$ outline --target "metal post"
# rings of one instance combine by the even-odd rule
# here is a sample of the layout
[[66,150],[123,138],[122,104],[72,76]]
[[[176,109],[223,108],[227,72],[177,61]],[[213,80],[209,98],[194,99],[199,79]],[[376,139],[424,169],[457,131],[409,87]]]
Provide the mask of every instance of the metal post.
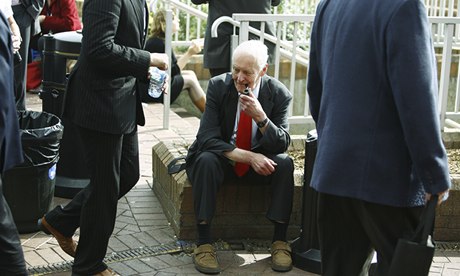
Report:
[[443,133],[445,124],[446,114],[448,95],[449,84],[450,70],[452,59],[452,47],[454,28],[454,24],[446,24],[446,32],[444,38],[444,45],[442,57],[442,63],[440,80],[439,93],[438,106],[440,114],[440,124],[441,130]]
[[308,133],[305,145],[304,181],[303,186],[302,211],[302,220],[300,237],[295,240],[293,244],[293,261],[295,266],[303,270],[314,273],[321,274],[321,257],[319,247],[317,224],[317,192],[310,187],[311,178],[317,149],[317,137],[316,130],[313,130]]
[[55,188],[55,196],[66,198],[72,198],[89,183],[89,173],[85,161],[83,144],[78,134],[77,127],[69,120],[62,117],[64,106],[67,81],[66,70],[66,64],[68,59],[77,59],[80,53],[82,35],[74,31],[69,31],[51,35],[44,35],[45,39],[43,61],[44,70],[43,79],[43,89],[39,96],[42,100],[42,111],[52,113],[60,117],[65,130],[62,138],[60,142],[59,159],[57,166]]
[[[172,11],[167,3],[166,14],[166,19],[165,42],[165,52],[169,58],[169,65],[167,71],[168,76],[171,76],[172,52],[171,41],[172,43],[172,22],[173,18]],[[170,95],[169,90],[170,92],[172,81],[172,77],[168,77],[169,84],[166,88],[167,92],[164,96],[163,101],[164,108],[163,117],[163,129],[169,129],[169,122],[170,100]]]

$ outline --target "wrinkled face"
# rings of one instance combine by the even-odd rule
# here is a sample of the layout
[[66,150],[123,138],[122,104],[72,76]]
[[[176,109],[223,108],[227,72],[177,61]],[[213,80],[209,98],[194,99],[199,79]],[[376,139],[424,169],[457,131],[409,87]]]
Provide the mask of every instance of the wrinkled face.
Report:
[[254,89],[260,79],[265,73],[268,67],[266,66],[260,70],[257,69],[257,63],[255,58],[250,55],[246,54],[241,54],[234,57],[233,63],[232,76],[237,91],[241,92],[247,87]]

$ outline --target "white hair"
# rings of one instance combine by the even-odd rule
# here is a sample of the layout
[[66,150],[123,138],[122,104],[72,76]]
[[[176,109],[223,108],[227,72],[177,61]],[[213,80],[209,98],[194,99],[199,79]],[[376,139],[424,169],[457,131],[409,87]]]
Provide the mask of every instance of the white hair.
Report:
[[260,70],[266,66],[268,59],[268,49],[266,45],[259,40],[249,40],[243,42],[237,46],[233,53],[232,58],[234,61],[237,56],[242,55],[249,55],[255,58],[258,68],[256,69]]

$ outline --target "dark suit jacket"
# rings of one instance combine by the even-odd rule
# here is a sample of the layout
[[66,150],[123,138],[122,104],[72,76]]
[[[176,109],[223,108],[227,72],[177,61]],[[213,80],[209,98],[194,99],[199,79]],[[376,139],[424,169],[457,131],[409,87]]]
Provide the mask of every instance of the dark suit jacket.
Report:
[[424,192],[436,193],[446,190],[450,185],[446,155],[441,138],[437,105],[437,71],[429,24],[423,3],[418,0],[398,0],[392,1],[326,0],[319,3],[311,37],[311,50],[308,85],[312,114],[317,124],[318,136],[318,150],[311,185],[320,192],[359,199],[371,202],[393,206],[415,206],[424,204]]
[[39,33],[41,31],[40,26],[38,19],[38,15],[39,15],[44,5],[45,0],[21,0],[22,5],[14,6],[14,18],[19,27],[22,29],[26,28],[30,26],[31,28],[31,34],[32,36]]
[[83,127],[108,133],[118,134],[131,132],[135,128],[136,124],[143,125],[145,121],[137,88],[136,78],[146,80],[150,61],[150,55],[148,51],[142,50],[145,38],[144,14],[146,7],[145,2],[141,0],[85,0],[83,8],[83,32],[81,52],[77,62],[69,78],[67,94],[65,104],[64,116],[69,117],[76,124]]
[[2,68],[2,72],[0,75],[0,174],[12,167],[23,162],[21,143],[19,133],[18,118],[16,112],[16,107],[14,99],[13,80],[13,69],[12,46],[11,36],[8,23],[2,12],[0,12],[0,68]]
[[[209,3],[208,12],[207,26],[203,51],[204,55],[204,68],[230,68],[230,39],[233,32],[233,26],[228,23],[221,24],[218,29],[218,38],[211,38],[211,27],[213,22],[218,18],[222,16],[232,16],[233,13],[250,13],[271,14],[271,6],[278,6],[282,0],[210,0],[192,0],[192,3],[197,4],[202,4]],[[265,32],[274,36],[274,27],[272,22],[266,22],[265,28]],[[273,54],[274,50],[273,44],[267,42],[270,52],[270,56]],[[260,23],[256,22],[249,24],[256,29],[260,29]]]
[[[232,150],[236,147],[229,142],[233,132],[237,110],[238,98],[238,92],[237,92],[230,74],[223,74],[211,79],[208,84],[206,109],[201,119],[199,129],[197,135],[196,140],[189,149],[186,162],[188,164],[192,164],[193,160],[197,153],[205,151],[214,152],[223,156],[223,152]],[[290,137],[288,131],[288,107],[291,100],[292,96],[288,89],[281,83],[275,79],[266,75],[261,78],[261,84],[258,99],[270,121],[269,125],[263,136],[258,130],[256,136],[259,145],[258,152],[276,154],[285,152],[290,144]]]

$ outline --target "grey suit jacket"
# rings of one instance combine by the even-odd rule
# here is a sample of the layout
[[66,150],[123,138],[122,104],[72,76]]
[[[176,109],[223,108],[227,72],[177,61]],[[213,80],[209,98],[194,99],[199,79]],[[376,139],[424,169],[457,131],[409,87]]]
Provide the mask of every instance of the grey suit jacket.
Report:
[[13,7],[15,20],[19,27],[22,29],[26,28],[30,26],[31,28],[31,36],[38,34],[41,30],[40,25],[38,20],[38,16],[44,6],[45,0],[21,0],[21,4]]
[[[218,29],[218,38],[211,38],[211,27],[213,22],[218,18],[222,16],[232,16],[233,13],[252,13],[271,14],[271,6],[278,6],[282,0],[234,0],[230,1],[226,0],[192,0],[192,3],[197,4],[202,4],[209,3],[207,25],[203,52],[204,54],[204,68],[230,68],[230,39],[233,32],[233,26],[228,23],[221,24]],[[272,22],[266,22],[265,28],[265,32],[274,36],[274,27]],[[269,46],[270,54],[272,55],[274,51],[273,43],[265,43]],[[249,24],[256,29],[260,29],[260,23],[256,22]]]
[[137,79],[146,79],[150,62],[150,55],[148,51],[142,50],[145,40],[146,26],[144,26],[144,19],[146,6],[144,0],[85,0],[83,8],[83,34],[81,51],[77,62],[69,78],[67,93],[65,104],[64,116],[69,117],[75,124],[87,128],[113,134],[128,133],[135,129],[136,123],[143,126],[144,118],[140,99],[137,89]]
[[441,139],[438,112],[436,107],[437,97],[437,71],[429,24],[423,3],[418,0],[396,0],[392,1],[370,0],[325,0],[319,3],[311,37],[311,50],[308,85],[312,114],[317,124],[318,136],[318,150],[311,185],[320,192],[349,197],[391,206],[418,206],[424,204],[424,192],[437,193],[446,190],[450,185],[446,153]]
[[[230,74],[222,74],[211,79],[208,85],[206,109],[201,119],[199,128],[195,142],[189,149],[186,162],[188,165],[192,163],[197,153],[205,151],[210,151],[223,156],[223,152],[231,151],[236,147],[229,142],[233,133],[238,101],[238,94]],[[276,154],[285,152],[290,144],[290,137],[288,131],[288,107],[291,100],[292,96],[288,89],[281,83],[272,77],[266,75],[261,78],[261,84],[258,99],[270,122],[263,136],[258,130],[256,136],[259,145],[258,152]]]

